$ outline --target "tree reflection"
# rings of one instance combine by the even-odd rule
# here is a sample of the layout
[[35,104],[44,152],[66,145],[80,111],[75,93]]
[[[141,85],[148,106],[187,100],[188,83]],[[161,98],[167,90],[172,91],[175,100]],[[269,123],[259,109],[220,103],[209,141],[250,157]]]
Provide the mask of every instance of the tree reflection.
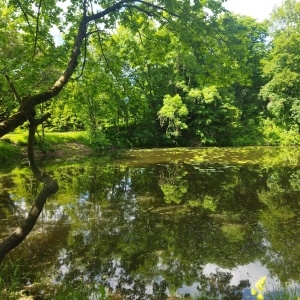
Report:
[[[48,269],[54,276],[56,281],[68,285],[77,282],[85,282],[90,285],[105,284],[114,292],[121,294],[123,299],[161,299],[177,291],[184,284],[190,286],[197,282],[202,294],[208,293],[217,296],[222,294],[225,299],[239,299],[242,289],[248,286],[248,282],[242,282],[236,286],[230,285],[231,275],[219,271],[208,276],[203,274],[203,267],[209,263],[230,269],[258,260],[265,262],[269,269],[282,280],[299,280],[299,225],[299,170],[235,165],[231,166],[200,164],[195,165],[178,163],[159,165],[148,165],[133,168],[118,164],[106,164],[105,168],[93,161],[88,161],[83,164],[72,164],[49,168],[49,172],[61,187],[59,191],[47,205],[41,221],[47,224],[54,220],[60,219],[64,234],[57,233],[56,238],[48,239],[52,246],[58,245],[57,251],[49,266],[43,264],[43,269]],[[26,203],[28,187],[16,191],[15,197],[24,198]],[[28,174],[14,175],[14,180],[22,179],[25,185],[29,185]],[[47,240],[46,236],[39,244]],[[38,255],[40,249],[34,249]]]
[[250,287],[250,284],[248,280],[241,280],[237,286],[229,284],[233,276],[231,273],[227,272],[216,271],[216,273],[212,273],[208,276],[202,275],[200,278],[200,283],[197,288],[201,296],[206,297],[209,299],[214,298],[218,299],[231,300],[237,300],[242,299],[242,293],[244,288]]
[[264,261],[273,274],[277,275],[282,283],[289,283],[291,280],[300,281],[299,268],[300,270],[300,259],[299,255],[300,247],[300,238],[299,234],[300,222],[299,216],[300,212],[300,205],[299,201],[300,195],[300,171],[296,169],[289,169],[283,170],[279,169],[275,169],[269,177],[267,181],[268,189],[261,191],[260,196],[260,200],[266,204],[267,208],[261,212],[260,218],[265,231],[265,237],[268,242],[266,255]]
[[2,189],[2,191],[0,194],[0,220],[4,220],[15,211],[15,206],[13,202],[11,200],[10,195],[8,192],[8,191]]
[[26,217],[20,224],[15,231],[10,234],[7,238],[3,239],[0,243],[0,265],[7,254],[21,243],[27,236],[32,230],[36,222],[42,211],[47,199],[58,191],[58,185],[56,181],[51,178],[47,173],[41,171],[37,165],[35,159],[34,149],[35,139],[35,134],[37,130],[38,125],[43,123],[51,114],[47,114],[39,119],[32,117],[29,120],[29,127],[28,144],[27,151],[29,164],[33,175],[37,181],[43,183],[43,187],[40,192],[36,195],[34,203]]
[[188,183],[184,178],[187,173],[183,166],[177,163],[173,163],[165,166],[165,170],[162,170],[160,173],[159,185],[164,195],[164,201],[169,204],[173,202],[179,205],[182,201],[183,196],[187,193],[187,189]]
[[[133,295],[144,297],[147,290],[151,286],[152,293],[157,292],[161,297],[168,292],[161,289],[165,285],[168,290],[176,291],[183,283],[190,284],[199,280],[203,266],[208,262],[214,262],[222,266],[234,267],[240,264],[245,264],[261,256],[263,252],[259,227],[254,223],[251,214],[246,216],[234,217],[230,214],[222,214],[225,210],[218,204],[214,213],[207,205],[191,206],[188,198],[183,199],[183,203],[177,206],[167,205],[164,200],[164,196],[160,191],[158,181],[150,204],[144,201],[142,195],[150,193],[149,187],[141,185],[140,182],[150,182],[148,176],[161,178],[162,167],[148,167],[138,171],[127,168],[116,168],[93,172],[94,176],[89,175],[89,168],[85,169],[82,183],[77,185],[88,189],[80,195],[85,195],[76,206],[72,205],[66,207],[66,211],[73,219],[73,227],[64,256],[64,265],[68,265],[68,273],[63,276],[58,274],[58,278],[69,281],[87,276],[91,281],[107,278],[104,282],[111,285],[114,279],[118,283],[114,287],[114,291],[118,291],[132,299]],[[232,229],[234,219],[237,229],[244,232],[239,238],[230,239],[236,232],[230,235],[224,228]],[[88,178],[93,181],[93,187],[101,185],[101,191],[95,197],[95,190],[91,199]],[[202,191],[207,195],[213,195],[214,190]],[[160,276],[164,280],[164,284],[154,280]],[[201,196],[199,202],[203,199],[203,204],[207,198]],[[113,178],[113,185],[109,179]]]

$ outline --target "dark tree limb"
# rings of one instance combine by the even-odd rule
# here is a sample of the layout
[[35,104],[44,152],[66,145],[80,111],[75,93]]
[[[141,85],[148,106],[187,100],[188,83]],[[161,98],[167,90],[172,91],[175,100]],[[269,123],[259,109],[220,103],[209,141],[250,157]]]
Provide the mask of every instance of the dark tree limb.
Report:
[[[75,71],[78,64],[78,59],[80,55],[80,49],[84,41],[87,37],[87,25],[91,22],[98,20],[112,13],[120,11],[125,7],[131,6],[144,12],[151,13],[151,10],[155,10],[166,11],[165,8],[148,2],[143,0],[122,0],[99,12],[91,15],[87,15],[86,0],[84,0],[84,9],[82,18],[78,28],[77,34],[69,61],[63,73],[49,89],[35,95],[30,95],[23,98],[20,98],[14,89],[14,85],[9,85],[20,103],[20,108],[16,113],[0,123],[0,138],[7,133],[13,131],[28,120],[29,124],[28,151],[28,157],[31,169],[35,177],[44,184],[42,189],[36,199],[28,215],[20,226],[8,237],[0,242],[0,264],[9,252],[20,244],[32,230],[38,218],[41,213],[45,203],[49,196],[57,192],[58,188],[58,184],[48,175],[41,172],[36,164],[34,156],[34,147],[35,133],[37,126],[43,122],[49,116],[47,115],[40,119],[34,119],[36,113],[35,106],[46,102],[57,96],[68,82]],[[20,1],[16,0],[21,9],[30,28],[32,28],[27,15],[36,18],[37,29],[36,33],[35,48],[37,45],[37,40],[39,16],[35,17],[25,10]],[[150,9],[149,12],[143,8],[136,5],[140,4]],[[178,16],[169,12],[171,16]],[[42,0],[39,1],[41,7]],[[10,84],[9,76],[8,83]]]
[[21,103],[21,98],[16,89],[13,83],[10,79],[10,78],[6,73],[4,76],[6,79],[8,83],[9,87],[14,95],[18,102]]
[[36,27],[35,34],[34,47],[34,51],[33,58],[36,54],[37,50],[38,39],[39,29],[39,20],[41,11],[42,1],[42,0],[39,1],[37,16],[36,19]]
[[34,155],[34,149],[35,133],[37,126],[47,119],[49,117],[49,113],[40,119],[31,118],[29,125],[28,148],[28,158],[30,165],[32,171],[36,179],[42,182],[44,185],[37,197],[34,204],[31,209],[28,215],[24,220],[22,224],[8,237],[1,241],[0,246],[0,264],[1,264],[6,255],[13,249],[19,245],[28,235],[32,230],[37,220],[43,209],[44,205],[46,201],[50,196],[58,191],[58,186],[57,182],[48,175],[40,171],[36,163]]
[[[34,150],[35,133],[37,126],[47,119],[50,115],[46,115],[40,119],[34,119],[36,113],[35,109],[36,105],[44,103],[52,99],[57,96],[68,82],[75,71],[78,64],[78,59],[80,55],[80,50],[84,40],[87,47],[87,25],[92,22],[99,20],[112,13],[120,11],[124,8],[131,7],[149,15],[156,15],[154,10],[163,11],[167,11],[164,7],[153,4],[143,0],[120,0],[109,7],[97,13],[87,15],[87,0],[83,0],[84,4],[83,14],[79,25],[72,52],[68,63],[63,73],[49,89],[35,95],[31,95],[21,98],[18,94],[8,76],[6,78],[11,89],[20,104],[19,110],[14,114],[0,123],[0,137],[14,130],[25,123],[28,119],[29,123],[28,150],[28,158],[32,172],[36,178],[44,184],[43,188],[38,195],[28,215],[23,222],[11,235],[0,242],[0,264],[8,253],[22,242],[32,230],[41,212],[48,197],[57,192],[58,188],[58,183],[48,175],[40,171],[35,161]],[[32,32],[32,27],[29,21],[28,15],[36,20],[36,25],[35,40],[34,44],[35,50],[38,45],[39,22],[42,0],[39,0],[38,15],[37,17],[25,10],[20,0],[16,1],[22,11],[30,29]],[[176,13],[168,12],[172,16],[179,17]]]
[[[109,7],[99,12],[89,15],[86,14],[86,2],[84,2],[84,11],[77,33],[70,59],[64,72],[48,90],[34,95],[30,95],[23,98],[19,111],[1,123],[0,124],[0,137],[16,129],[33,116],[32,113],[36,105],[44,103],[52,99],[59,94],[64,87],[68,82],[73,74],[78,64],[78,59],[80,55],[80,49],[87,36],[86,28],[88,23],[99,20],[108,15],[115,12],[121,11],[123,8],[134,4],[134,8],[137,9],[137,4],[141,4],[150,9],[163,11],[167,11],[165,8],[142,0],[122,0],[115,3]],[[168,12],[171,16],[179,17],[176,13]]]

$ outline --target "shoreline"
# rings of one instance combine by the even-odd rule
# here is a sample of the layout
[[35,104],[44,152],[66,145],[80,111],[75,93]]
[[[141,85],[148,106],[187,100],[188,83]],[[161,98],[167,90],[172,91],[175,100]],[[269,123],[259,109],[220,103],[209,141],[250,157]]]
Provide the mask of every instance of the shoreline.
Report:
[[[68,158],[72,157],[77,158],[88,156],[94,153],[93,149],[80,142],[65,142],[63,143],[59,143],[51,146],[51,148],[43,150],[38,146],[35,147],[35,155],[36,159],[53,159]],[[20,145],[3,140],[0,140],[0,152],[2,152],[0,155],[0,163],[3,165],[9,165],[10,163],[14,163],[20,160],[27,158],[27,145]]]

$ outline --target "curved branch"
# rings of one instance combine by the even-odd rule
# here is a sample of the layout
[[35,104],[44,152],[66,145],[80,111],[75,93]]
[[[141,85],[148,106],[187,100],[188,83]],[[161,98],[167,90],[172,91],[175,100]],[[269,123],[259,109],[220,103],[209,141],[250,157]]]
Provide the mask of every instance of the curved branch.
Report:
[[32,18],[36,18],[34,15],[29,12],[26,12],[22,4],[19,0],[17,0],[17,3],[21,10],[30,28],[31,26],[27,15],[31,16]]
[[83,62],[82,64],[80,74],[74,79],[76,80],[80,79],[83,75],[86,63],[87,53],[87,38],[88,34],[87,33],[85,37],[84,48],[84,53]]
[[4,76],[6,79],[8,83],[9,87],[14,95],[18,102],[21,103],[21,99],[20,96],[17,91],[13,83],[10,79],[10,78],[6,73]]
[[156,10],[160,10],[166,12],[171,15],[175,17],[179,17],[179,15],[172,12],[168,10],[163,7],[153,4],[149,3],[145,1],[139,0],[140,1],[136,1],[136,2],[144,4],[149,7],[154,8]]
[[58,186],[57,182],[48,175],[40,171],[36,164],[34,156],[34,149],[35,133],[37,126],[49,117],[49,113],[42,118],[37,120],[32,118],[30,121],[28,141],[28,157],[31,169],[35,177],[44,184],[43,188],[38,195],[28,215],[24,220],[22,224],[9,236],[5,239],[1,241],[0,246],[0,264],[8,253],[13,249],[19,245],[28,235],[32,230],[37,220],[43,209],[44,205],[46,201],[50,196],[58,191]]
[[[143,4],[151,8],[159,10],[166,11],[166,8],[140,0],[123,0],[114,4],[100,12],[87,16],[86,13],[86,1],[85,4],[85,10],[79,26],[70,59],[64,72],[53,85],[47,90],[38,94],[25,97],[22,100],[21,106],[18,112],[0,124],[0,137],[22,125],[25,121],[33,116],[32,113],[36,105],[46,102],[58,95],[60,92],[68,82],[73,74],[78,64],[78,59],[83,41],[87,37],[86,27],[88,23],[98,20],[114,12],[120,11],[125,6],[130,3],[138,3]],[[177,15],[171,12],[167,12],[171,15],[178,17]]]
[[35,34],[34,47],[34,51],[33,58],[36,54],[37,48],[38,39],[39,29],[39,21],[41,9],[42,4],[42,0],[39,1],[37,16],[36,19],[36,27]]

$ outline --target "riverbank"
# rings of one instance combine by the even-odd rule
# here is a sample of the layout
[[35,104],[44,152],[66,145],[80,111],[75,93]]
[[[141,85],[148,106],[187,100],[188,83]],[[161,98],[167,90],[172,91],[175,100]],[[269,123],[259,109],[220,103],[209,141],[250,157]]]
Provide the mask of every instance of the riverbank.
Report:
[[[50,132],[52,133],[47,133],[44,139],[40,136],[37,137],[35,152],[37,157],[55,158],[70,157],[80,157],[92,154],[93,150],[90,146],[89,138],[87,132],[64,132],[56,133]],[[0,139],[0,163],[8,163],[16,161],[21,158],[27,156],[27,133],[11,133],[13,134],[8,134],[2,139]]]

